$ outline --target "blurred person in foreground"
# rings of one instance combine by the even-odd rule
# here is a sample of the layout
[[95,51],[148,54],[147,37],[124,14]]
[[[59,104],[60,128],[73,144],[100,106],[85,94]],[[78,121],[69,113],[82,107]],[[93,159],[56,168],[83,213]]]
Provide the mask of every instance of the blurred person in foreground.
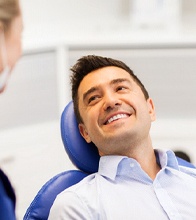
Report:
[[121,61],[99,56],[90,55],[81,58],[72,68],[72,96],[75,114],[78,122],[78,127],[81,134],[87,143],[93,142],[98,149],[100,157],[98,172],[88,176],[78,183],[68,188],[58,195],[51,209],[49,219],[60,220],[74,219],[81,220],[115,220],[126,219],[139,220],[143,219],[150,220],[188,220],[196,219],[196,169],[180,166],[173,151],[153,148],[150,132],[151,123],[156,119],[154,103],[143,84],[128,66]]
[[[21,36],[23,25],[21,11],[19,3],[19,0],[0,0],[0,91],[1,96],[7,84],[10,75],[15,65],[21,54]],[[16,199],[14,191],[10,182],[8,178],[0,168],[0,220],[7,220],[16,219],[15,212],[15,207]]]

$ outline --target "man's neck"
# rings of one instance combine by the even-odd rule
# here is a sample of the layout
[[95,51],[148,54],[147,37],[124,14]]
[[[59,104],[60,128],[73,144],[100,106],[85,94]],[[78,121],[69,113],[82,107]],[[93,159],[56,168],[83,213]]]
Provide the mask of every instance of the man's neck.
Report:
[[160,170],[161,168],[159,163],[157,163],[157,160],[155,152],[152,146],[151,140],[149,137],[149,139],[142,147],[141,143],[140,145],[135,147],[133,151],[133,148],[129,155],[126,156],[136,159],[135,160],[139,163],[141,167],[148,175],[152,180],[154,180],[157,174]]

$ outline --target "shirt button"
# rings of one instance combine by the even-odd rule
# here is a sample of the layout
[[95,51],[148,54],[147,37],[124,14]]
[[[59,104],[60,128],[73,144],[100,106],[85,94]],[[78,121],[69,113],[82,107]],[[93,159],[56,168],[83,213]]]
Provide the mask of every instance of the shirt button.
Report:
[[130,163],[130,167],[132,168],[136,165],[134,163]]

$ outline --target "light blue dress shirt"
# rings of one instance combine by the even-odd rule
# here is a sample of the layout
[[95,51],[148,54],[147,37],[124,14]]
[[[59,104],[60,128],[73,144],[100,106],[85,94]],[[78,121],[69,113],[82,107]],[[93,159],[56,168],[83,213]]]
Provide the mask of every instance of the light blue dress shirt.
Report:
[[154,180],[153,180],[142,170],[140,164],[135,160],[130,158],[119,156],[105,156],[101,157],[98,172],[87,177],[77,184],[67,189],[58,195],[51,210],[49,218],[51,220],[67,219],[84,220],[122,220],[126,219],[137,220],[195,220],[196,218],[196,169],[188,168],[179,166],[173,152],[171,151],[156,150],[161,168]]

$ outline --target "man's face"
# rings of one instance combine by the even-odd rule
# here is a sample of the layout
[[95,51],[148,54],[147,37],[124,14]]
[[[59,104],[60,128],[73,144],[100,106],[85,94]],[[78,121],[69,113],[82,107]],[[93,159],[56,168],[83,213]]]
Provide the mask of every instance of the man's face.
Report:
[[93,142],[98,148],[100,155],[109,155],[113,154],[122,155],[126,155],[127,150],[135,145],[148,138],[151,123],[155,118],[155,114],[153,102],[151,99],[146,100],[140,88],[127,71],[117,67],[111,66],[109,67],[105,67],[94,71],[85,76],[81,82],[78,90],[79,100],[79,111],[84,123],[79,124],[80,133],[87,142]]

